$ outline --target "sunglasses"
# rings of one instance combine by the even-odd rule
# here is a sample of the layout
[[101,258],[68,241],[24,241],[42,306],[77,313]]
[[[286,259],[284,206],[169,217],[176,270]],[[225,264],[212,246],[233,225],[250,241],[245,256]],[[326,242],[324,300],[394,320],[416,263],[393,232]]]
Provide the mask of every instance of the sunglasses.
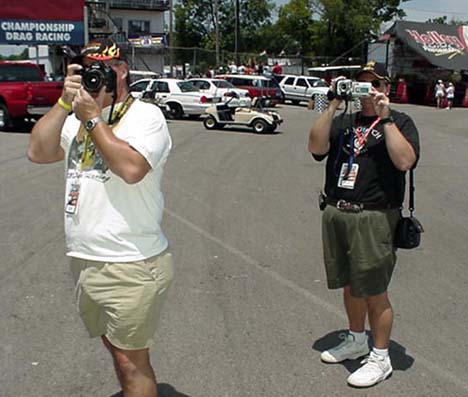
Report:
[[[370,80],[371,85],[375,88],[380,88],[381,84],[381,83],[383,80],[376,79],[371,81]],[[370,82],[368,81],[362,81],[358,80],[358,82]]]

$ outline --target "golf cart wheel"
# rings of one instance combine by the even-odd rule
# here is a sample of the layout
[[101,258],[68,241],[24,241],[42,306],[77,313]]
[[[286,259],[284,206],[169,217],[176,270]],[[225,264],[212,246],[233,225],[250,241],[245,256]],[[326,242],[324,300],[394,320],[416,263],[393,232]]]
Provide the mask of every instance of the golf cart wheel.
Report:
[[204,119],[203,123],[206,129],[211,130],[217,128],[217,123],[214,117],[213,116],[209,116]]
[[182,118],[183,113],[183,109],[182,108],[179,104],[175,103],[170,103],[168,104],[169,108],[169,117],[172,119],[178,119]]
[[258,119],[254,121],[252,125],[253,129],[256,133],[264,133],[268,131],[269,127],[267,123],[264,120]]

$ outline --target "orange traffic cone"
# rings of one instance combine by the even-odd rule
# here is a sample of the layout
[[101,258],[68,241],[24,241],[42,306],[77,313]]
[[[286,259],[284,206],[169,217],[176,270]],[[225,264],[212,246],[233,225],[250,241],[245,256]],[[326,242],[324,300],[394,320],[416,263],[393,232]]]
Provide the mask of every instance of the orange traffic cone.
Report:
[[466,88],[464,98],[462,104],[463,107],[468,107],[468,86],[466,86]]

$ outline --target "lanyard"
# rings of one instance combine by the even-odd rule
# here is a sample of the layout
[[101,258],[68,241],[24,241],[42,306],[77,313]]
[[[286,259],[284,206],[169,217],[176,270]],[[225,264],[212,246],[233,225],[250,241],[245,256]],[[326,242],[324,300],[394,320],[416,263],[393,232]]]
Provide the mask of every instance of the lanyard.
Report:
[[[110,126],[112,130],[113,130],[127,111],[134,101],[134,97],[129,94],[121,105],[116,109],[112,113]],[[81,158],[80,165],[80,169],[82,170],[88,166],[93,163],[94,150],[90,150],[92,143],[91,135],[89,133],[85,133],[84,140],[85,138],[84,150]],[[83,127],[81,124],[80,132],[85,132]]]
[[[354,158],[360,154],[360,150],[368,139],[369,135],[376,125],[380,122],[381,118],[379,116],[366,130],[363,126],[363,132],[362,134],[355,128],[352,129],[349,134],[349,155],[347,165],[347,169],[344,178],[346,179],[351,171],[354,162]],[[355,151],[355,137],[356,135],[358,145]]]
[[363,127],[363,134],[361,134],[356,128],[355,132],[358,142],[358,147],[356,155],[359,155],[360,151],[360,148],[362,148],[364,144],[367,140],[369,135],[376,125],[380,122],[381,118],[379,116],[367,129]]

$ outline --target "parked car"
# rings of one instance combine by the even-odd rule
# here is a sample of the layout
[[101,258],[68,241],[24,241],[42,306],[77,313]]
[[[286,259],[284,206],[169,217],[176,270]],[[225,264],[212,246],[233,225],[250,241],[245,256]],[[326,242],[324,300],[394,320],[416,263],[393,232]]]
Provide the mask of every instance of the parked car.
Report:
[[194,84],[201,92],[210,94],[214,96],[220,97],[222,102],[228,102],[230,107],[245,106],[251,106],[251,99],[249,95],[249,91],[245,89],[235,87],[232,83],[224,79],[210,78],[192,78],[187,80]]
[[283,102],[284,96],[280,87],[274,79],[259,75],[220,75],[216,77],[227,80],[236,87],[248,90],[250,98],[260,97],[259,98],[268,98],[269,104],[274,105]]
[[135,97],[141,97],[147,99],[153,99],[159,104],[167,105],[169,110],[168,115],[171,118],[178,119],[185,115],[194,116],[199,116],[205,113],[205,110],[213,103],[220,102],[220,98],[212,95],[200,92],[191,82],[183,80],[166,78],[160,79],[142,79],[130,85],[130,93]]
[[279,84],[284,94],[285,100],[289,100],[294,104],[298,104],[302,101],[309,101],[310,99],[315,100],[315,95],[319,94],[326,95],[329,89],[329,85],[323,80],[317,77],[310,76],[290,75],[285,75]]
[[27,119],[38,119],[44,114],[56,103],[62,92],[63,82],[51,81],[45,81],[45,76],[37,64],[26,62],[19,62],[5,61],[0,63],[0,128],[8,128]]

